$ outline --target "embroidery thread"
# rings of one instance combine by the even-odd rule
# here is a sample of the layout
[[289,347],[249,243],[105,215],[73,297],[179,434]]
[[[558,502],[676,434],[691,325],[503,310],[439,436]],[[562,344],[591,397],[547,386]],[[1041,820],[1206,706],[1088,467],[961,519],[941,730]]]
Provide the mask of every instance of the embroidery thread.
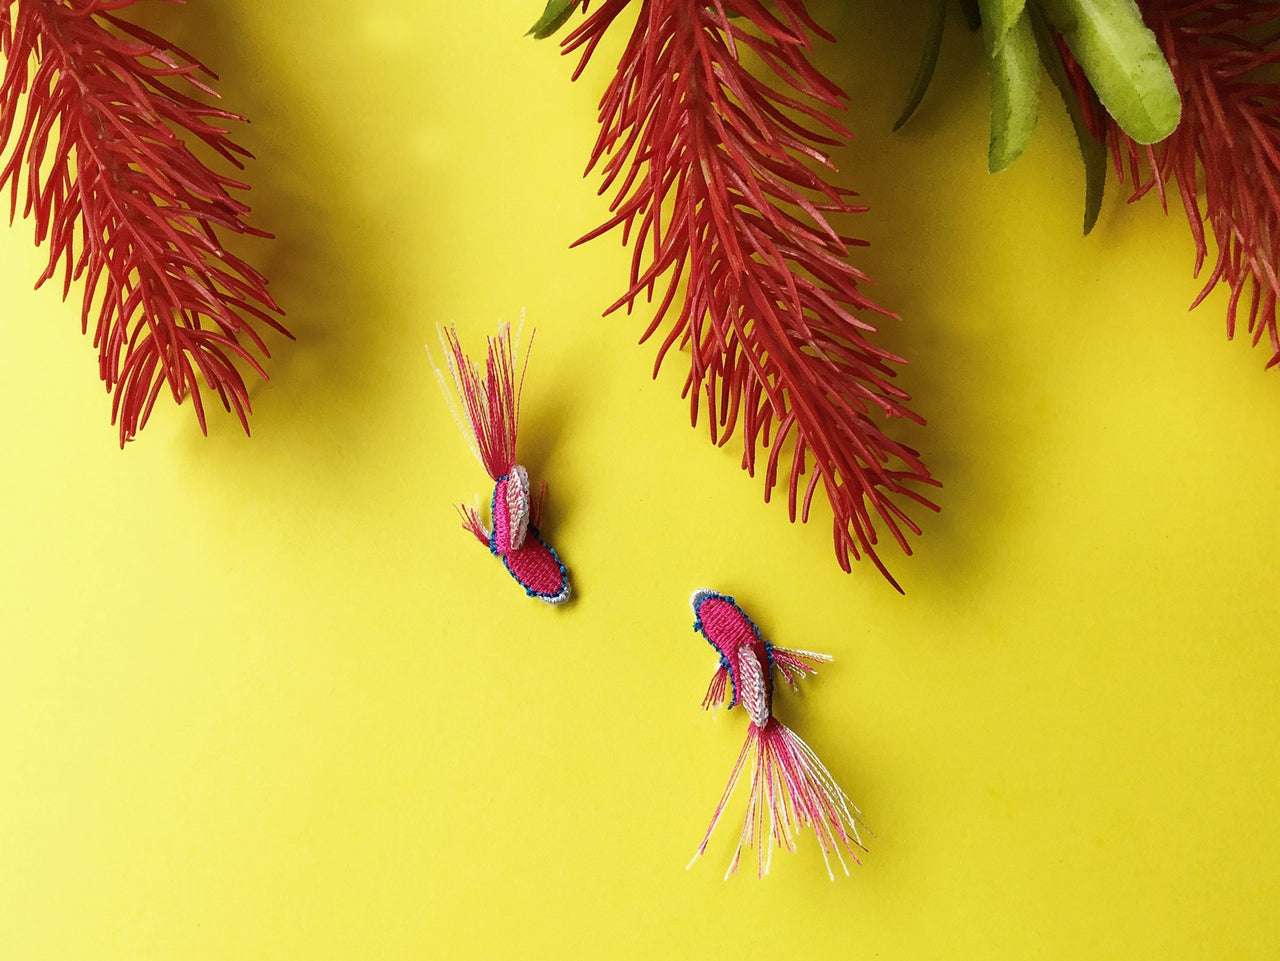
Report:
[[776,647],[761,637],[759,629],[732,597],[706,588],[693,593],[691,603],[696,618],[693,626],[716,650],[720,662],[701,707],[711,709],[729,696],[728,708],[742,704],[750,720],[748,735],[706,833],[689,866],[703,854],[750,757],[751,783],[744,825],[725,879],[737,871],[744,848],[757,847],[759,878],[768,873],[774,846],[795,850],[795,834],[810,825],[817,836],[829,876],[834,880],[830,857],[832,852],[847,876],[849,872],[841,848],[860,864],[856,849],[866,850],[858,831],[860,813],[811,749],[772,714],[774,669],[793,689],[799,680],[815,672],[817,663],[830,662],[830,655]]
[[467,438],[472,450],[494,483],[490,506],[491,529],[485,527],[477,506],[457,505],[465,528],[492,552],[528,595],[551,604],[561,604],[571,596],[568,574],[556,551],[543,539],[539,530],[546,483],[540,485],[536,496],[532,496],[527,470],[515,462],[521,392],[533,333],[518,364],[520,331],[512,338],[509,324],[502,323],[496,337],[487,337],[487,355],[484,373],[463,351],[454,326],[437,328],[453,390],[427,348],[437,379],[457,423]]

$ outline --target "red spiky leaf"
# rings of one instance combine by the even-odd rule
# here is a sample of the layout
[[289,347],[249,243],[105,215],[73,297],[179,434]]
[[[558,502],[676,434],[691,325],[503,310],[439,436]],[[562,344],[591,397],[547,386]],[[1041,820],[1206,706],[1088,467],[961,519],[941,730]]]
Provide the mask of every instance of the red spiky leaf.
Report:
[[1182,121],[1170,138],[1150,147],[1134,143],[1099,106],[1074,62],[1071,76],[1097,132],[1106,138],[1118,174],[1133,185],[1131,201],[1155,191],[1165,204],[1165,183],[1175,181],[1196,244],[1195,275],[1201,274],[1209,252],[1206,222],[1217,247],[1217,259],[1193,308],[1221,283],[1231,290],[1227,310],[1228,337],[1234,337],[1243,294],[1248,291],[1247,321],[1254,345],[1267,336],[1272,354],[1267,366],[1280,365],[1280,336],[1277,331],[1278,262],[1280,237],[1280,88],[1275,71],[1280,62],[1280,4],[1263,0],[1138,0],[1145,22],[1155,33],[1183,97]]
[[247,224],[248,207],[231,194],[246,185],[210,169],[187,145],[198,141],[238,170],[249,153],[230,140],[225,125],[243,118],[200,102],[194,94],[215,95],[208,82],[217,78],[199,62],[157,35],[115,15],[136,0],[0,0],[0,47],[7,62],[0,92],[0,188],[9,187],[11,221],[23,192],[22,214],[35,219],[37,243],[48,243],[49,263],[37,286],[62,272],[64,298],[75,280],[83,280],[82,325],[87,333],[92,316],[101,378],[113,395],[112,416],[123,446],[146,422],[164,385],[178,404],[189,395],[202,430],[206,428],[200,380],[248,427],[249,400],[239,361],[265,376],[254,352],[269,354],[255,324],[285,333],[262,274],[224,248],[217,232],[270,236]]
[[[807,59],[813,34],[825,37],[798,0],[776,0],[771,10],[755,0],[639,0],[637,22],[600,107],[601,127],[589,168],[603,168],[603,192],[613,191],[612,216],[583,241],[617,228],[633,250],[629,286],[610,311],[663,292],[645,340],[666,325],[654,371],[675,344],[688,351],[691,366],[685,387],[695,425],[704,399],[712,441],[723,444],[742,426],[745,469],[754,474],[759,451],[765,451],[765,499],[776,486],[784,450],[792,456],[785,473],[790,515],[807,520],[812,496],[820,482],[834,510],[835,553],[843,569],[864,554],[893,582],[876,552],[878,525],[910,553],[905,532],[920,533],[900,502],[909,501],[936,509],[915,487],[936,484],[914,450],[890,438],[875,421],[886,417],[924,422],[907,407],[908,395],[891,381],[903,359],[873,344],[870,315],[892,316],[858,289],[865,276],[847,262],[849,248],[863,243],[837,234],[828,218],[865,210],[829,179],[826,150],[849,135],[830,114],[842,105],[842,93]],[[581,55],[575,79],[630,0],[606,0],[564,40],[564,49]],[[742,61],[749,54],[771,81],[755,76]]]

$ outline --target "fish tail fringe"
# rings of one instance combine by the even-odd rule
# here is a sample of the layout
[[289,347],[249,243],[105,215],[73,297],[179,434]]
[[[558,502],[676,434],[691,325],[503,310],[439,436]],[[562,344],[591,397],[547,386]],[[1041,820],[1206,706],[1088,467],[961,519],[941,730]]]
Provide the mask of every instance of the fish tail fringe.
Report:
[[751,782],[742,832],[725,877],[737,873],[744,850],[757,849],[757,877],[763,877],[770,869],[773,849],[780,846],[795,851],[795,837],[802,828],[811,827],[817,836],[829,877],[834,878],[832,855],[846,875],[850,872],[844,854],[860,865],[859,851],[866,851],[857,827],[860,813],[814,753],[796,734],[772,717],[763,728],[753,723],[704,838],[690,865],[705,852],[711,837],[750,759]]
[[455,326],[438,327],[439,339],[444,352],[445,371],[431,359],[439,383],[459,427],[467,437],[473,452],[493,481],[507,475],[516,463],[516,442],[522,386],[528,359],[528,346],[520,353],[520,328],[512,337],[510,324],[499,325],[498,335],[487,338],[487,353],[484,370],[462,350]]

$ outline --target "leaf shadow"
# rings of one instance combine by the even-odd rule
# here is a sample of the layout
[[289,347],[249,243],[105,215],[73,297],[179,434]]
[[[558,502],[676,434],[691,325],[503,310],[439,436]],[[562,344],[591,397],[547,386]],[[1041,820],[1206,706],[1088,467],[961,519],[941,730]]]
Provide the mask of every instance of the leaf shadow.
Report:
[[[259,64],[268,58],[256,47],[244,13],[227,4],[141,5],[131,17],[188,51],[217,74],[218,105],[248,119],[232,135],[253,154],[241,178],[253,187],[241,196],[253,209],[249,222],[273,234],[273,239],[225,237],[227,247],[266,274],[293,340],[275,334],[266,340],[271,355],[262,362],[269,379],[249,376],[255,460],[279,460],[313,472],[319,464],[337,480],[357,468],[360,454],[376,442],[370,426],[391,413],[381,385],[395,356],[383,318],[396,315],[405,295],[396,288],[397,275],[375,269],[400,257],[394,238],[383,228],[393,208],[387,191],[369,190],[371,151],[348,131],[326,128],[308,104],[326,93],[322,85],[339,81],[320,76],[316,89],[304,89],[278,68],[266,84]],[[187,442],[192,454],[208,447],[241,449],[246,440],[231,418],[212,417],[208,439],[190,429]],[[398,200],[400,208],[422,204],[424,217],[431,198],[419,184]]]
[[[891,130],[912,82],[925,33],[927,6],[875,0],[867,4],[820,4],[814,16],[837,37],[835,44],[819,44],[813,56],[818,67],[849,94],[849,111],[840,119],[854,131],[853,140],[832,153],[839,185],[856,189],[871,211],[835,221],[836,229],[871,242],[850,252],[850,259],[877,282],[870,295],[902,320],[880,319],[876,342],[909,361],[896,378],[928,425],[894,424],[889,433],[918,450],[942,488],[925,491],[941,510],[910,512],[925,533],[913,543],[913,561],[891,563],[910,595],[920,591],[955,602],[969,592],[1000,547],[991,536],[992,519],[1001,516],[1004,491],[1017,478],[999,473],[983,454],[1016,442],[1017,420],[1005,421],[993,406],[1013,357],[993,323],[955,323],[956,311],[987,303],[970,279],[982,273],[983,248],[963,241],[976,233],[962,193],[986,176],[986,83],[980,38],[970,34],[958,8],[949,9],[941,53],[930,88],[909,122],[896,133]],[[938,169],[946,169],[957,203],[938,205]],[[953,155],[959,142],[966,159],[938,166],[939,152]],[[977,381],[991,386],[979,396],[971,387]]]

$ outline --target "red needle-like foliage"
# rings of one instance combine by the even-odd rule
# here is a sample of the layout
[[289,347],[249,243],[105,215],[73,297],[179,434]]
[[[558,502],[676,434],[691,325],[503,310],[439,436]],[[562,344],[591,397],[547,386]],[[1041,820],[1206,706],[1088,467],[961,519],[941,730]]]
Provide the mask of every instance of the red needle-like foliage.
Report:
[[229,193],[246,185],[209,169],[183,141],[200,142],[238,170],[249,153],[231,141],[223,125],[243,118],[200,102],[174,85],[180,80],[202,94],[215,95],[202,77],[215,79],[201,63],[155,34],[114,15],[136,0],[0,0],[0,47],[7,61],[0,93],[0,188],[10,188],[11,221],[17,212],[21,180],[25,180],[24,216],[34,216],[37,243],[49,243],[49,263],[37,286],[62,272],[64,298],[74,280],[83,279],[82,326],[87,331],[93,315],[100,376],[113,395],[112,417],[123,445],[145,424],[164,385],[179,404],[189,394],[202,430],[206,428],[200,377],[248,429],[249,399],[237,360],[265,376],[250,347],[268,354],[254,322],[285,332],[262,274],[223,248],[216,231],[270,236],[246,224],[247,207]]
[[1105,137],[1119,175],[1132,181],[1134,200],[1155,190],[1165,203],[1165,182],[1175,180],[1197,248],[1194,274],[1200,274],[1208,254],[1206,221],[1217,245],[1217,259],[1193,308],[1221,282],[1231,290],[1227,311],[1228,337],[1234,337],[1242,295],[1249,290],[1248,325],[1255,346],[1266,334],[1273,352],[1267,366],[1280,365],[1280,335],[1277,330],[1277,298],[1280,288],[1280,88],[1275,71],[1280,63],[1280,4],[1268,0],[1138,0],[1145,22],[1155,33],[1171,67],[1183,100],[1182,122],[1171,136],[1155,146],[1141,146],[1129,139],[1099,105],[1077,67],[1071,74],[1096,132]]
[[[665,287],[645,340],[669,321],[654,369],[675,344],[689,351],[691,367],[685,387],[695,425],[705,397],[712,442],[724,444],[740,423],[744,437],[743,467],[754,475],[758,450],[766,450],[765,499],[777,484],[783,450],[792,454],[786,477],[791,520],[808,518],[812,497],[820,481],[833,508],[835,552],[843,569],[864,554],[897,586],[876,553],[878,522],[910,553],[904,531],[920,533],[899,500],[935,508],[913,485],[937,485],[914,450],[889,438],[872,416],[923,420],[906,406],[909,396],[890,381],[903,359],[869,342],[876,328],[859,314],[889,314],[858,290],[864,275],[847,263],[848,247],[863,243],[837,234],[827,217],[866,210],[849,202],[853,192],[832,185],[820,168],[831,166],[824,152],[849,134],[829,113],[842,105],[842,92],[808,62],[812,33],[825,37],[798,0],[776,0],[769,9],[754,0],[640,0],[637,22],[600,107],[601,130],[588,169],[603,165],[603,192],[613,191],[612,216],[583,241],[619,227],[633,250],[629,289],[608,310],[627,309]],[[581,53],[575,79],[630,0],[607,0],[564,40],[565,51]],[[746,55],[770,72],[778,90],[747,70]]]

